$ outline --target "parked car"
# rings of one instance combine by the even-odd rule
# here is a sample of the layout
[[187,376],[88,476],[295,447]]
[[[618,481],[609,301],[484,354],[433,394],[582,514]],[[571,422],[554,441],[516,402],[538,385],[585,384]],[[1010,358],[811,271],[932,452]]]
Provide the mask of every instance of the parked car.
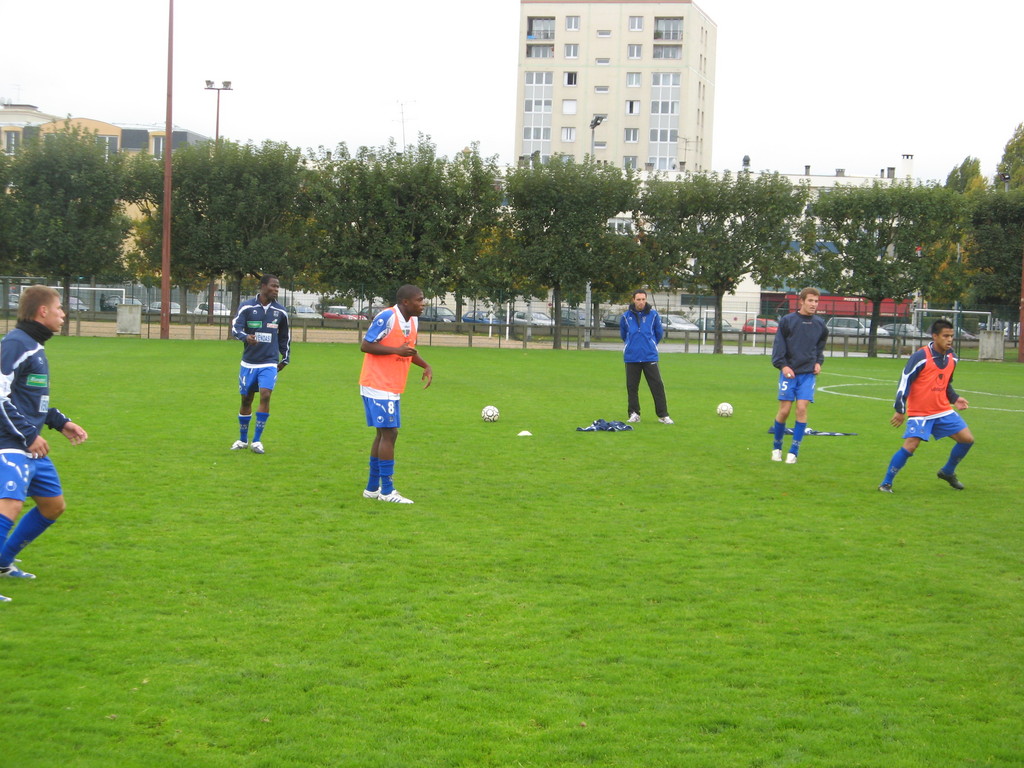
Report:
[[680,332],[695,331],[700,331],[699,327],[694,323],[682,316],[678,315],[661,315],[663,327],[667,330]]
[[602,324],[608,328],[619,328],[622,315],[625,310],[609,310],[602,318]]
[[550,316],[543,312],[534,312],[518,311],[513,314],[512,323],[518,325],[528,325],[538,327],[553,327],[554,321]]
[[723,332],[737,332],[737,329],[726,320],[716,321],[714,317],[699,318],[696,324],[699,330],[710,332],[714,332],[718,324]]
[[561,324],[568,326],[584,326],[587,322],[584,310],[573,308],[562,308],[561,313]]
[[886,331],[888,335],[904,339],[931,340],[931,335],[917,327],[907,323],[894,323],[881,326],[882,330]]
[[338,305],[327,306],[325,311],[322,313],[322,317],[326,319],[367,320],[366,316],[354,308]]
[[742,328],[743,333],[752,333],[773,334],[777,332],[778,327],[778,323],[774,320],[763,318],[749,319]]
[[88,307],[81,299],[75,296],[71,296],[67,307],[65,309],[72,312],[81,311],[87,311]]
[[[219,317],[229,317],[231,313],[227,307],[220,302],[214,302],[213,307],[213,315]],[[190,311],[192,315],[209,315],[209,304],[204,302],[197,305],[197,307]]]
[[133,305],[140,305],[145,307],[144,302],[137,298],[133,297],[122,297],[118,295],[105,296],[101,299],[100,306],[100,311],[116,311],[118,304]]
[[299,305],[297,306],[290,306],[286,308],[289,314],[297,318],[304,319],[312,319],[320,317],[318,314],[313,308],[308,306]]
[[500,324],[504,321],[492,312],[485,310],[478,310],[469,312],[463,314],[463,321],[478,324]]
[[[143,308],[143,314],[150,315],[160,315],[162,306],[162,302],[158,301],[151,304]],[[181,314],[181,308],[179,303],[175,302],[169,302],[169,310],[171,315]]]
[[442,306],[430,307],[432,306],[425,306],[419,318],[421,322],[442,322],[447,323],[452,322],[456,322],[457,318],[455,313],[449,308]]
[[[870,321],[861,318],[853,317],[832,317],[825,322],[830,336],[849,336],[868,337],[870,334]],[[889,332],[883,327],[879,327],[877,333],[878,337],[885,336],[890,336]]]

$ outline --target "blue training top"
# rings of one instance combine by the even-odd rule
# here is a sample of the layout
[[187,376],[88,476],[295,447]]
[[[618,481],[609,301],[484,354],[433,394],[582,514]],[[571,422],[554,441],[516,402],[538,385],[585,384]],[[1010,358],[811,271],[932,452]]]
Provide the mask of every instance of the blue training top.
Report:
[[290,362],[290,335],[287,310],[274,300],[265,306],[260,303],[257,296],[241,303],[233,321],[232,334],[244,344],[248,334],[255,334],[257,343],[253,345],[245,344],[241,364],[252,367],[278,366],[279,361],[286,365]]
[[637,312],[632,303],[629,309],[620,317],[620,336],[624,344],[624,362],[631,363],[653,362],[659,360],[658,346],[664,334],[660,316],[656,310],[648,304],[643,311]]
[[824,351],[828,335],[828,330],[823,319],[817,315],[803,315],[798,312],[793,312],[783,317],[779,323],[773,344],[772,361],[773,366],[780,370],[785,366],[789,366],[796,375],[813,374],[815,365],[824,363]]
[[43,344],[24,331],[20,322],[18,327],[8,333],[0,342],[0,453],[14,451],[24,453],[45,425],[59,431],[71,420],[55,408],[49,407],[50,394],[50,383],[48,363]]

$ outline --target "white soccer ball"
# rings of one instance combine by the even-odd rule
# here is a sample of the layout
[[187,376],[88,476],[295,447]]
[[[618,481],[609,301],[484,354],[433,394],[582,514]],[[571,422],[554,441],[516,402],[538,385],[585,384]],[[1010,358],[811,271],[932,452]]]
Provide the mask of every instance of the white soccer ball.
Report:
[[724,417],[731,417],[733,414],[733,407],[730,403],[725,402],[718,404],[716,411],[719,416]]
[[498,408],[492,405],[488,405],[483,408],[481,414],[482,419],[487,422],[495,422],[499,419],[500,415]]

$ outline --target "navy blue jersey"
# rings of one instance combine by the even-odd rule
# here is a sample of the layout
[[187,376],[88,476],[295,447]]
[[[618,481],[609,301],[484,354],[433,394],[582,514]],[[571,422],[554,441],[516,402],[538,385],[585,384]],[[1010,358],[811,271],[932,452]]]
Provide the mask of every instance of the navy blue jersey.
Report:
[[772,355],[772,364],[780,370],[785,366],[789,366],[796,375],[814,373],[815,364],[821,365],[824,361],[824,351],[829,333],[823,319],[816,315],[803,315],[798,312],[793,312],[783,317],[780,322],[774,340]]
[[[277,302],[271,302],[265,306],[260,303],[257,296],[241,303],[233,321],[232,334],[245,345],[242,358],[242,364],[252,366],[261,366],[276,365],[280,362],[286,364],[290,363],[290,336],[287,310]],[[245,344],[246,338],[250,334],[255,335],[257,343],[253,345]]]
[[22,329],[16,327],[0,340],[0,452],[9,451],[24,452],[39,434],[44,424],[60,431],[70,420],[56,409],[49,406],[50,396],[50,382],[48,362],[43,346]]

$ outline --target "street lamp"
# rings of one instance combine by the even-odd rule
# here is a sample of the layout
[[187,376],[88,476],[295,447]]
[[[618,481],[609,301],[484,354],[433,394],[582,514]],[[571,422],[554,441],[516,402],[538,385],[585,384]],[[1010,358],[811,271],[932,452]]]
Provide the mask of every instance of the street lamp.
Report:
[[221,86],[215,86],[214,81],[210,80],[206,80],[206,90],[215,90],[217,93],[216,120],[215,139],[215,143],[219,145],[219,123],[220,103],[221,91],[228,90],[232,90],[231,81],[223,81]]
[[595,129],[605,121],[605,115],[595,115],[589,125],[592,133],[591,148],[591,158],[594,159],[595,149]]

